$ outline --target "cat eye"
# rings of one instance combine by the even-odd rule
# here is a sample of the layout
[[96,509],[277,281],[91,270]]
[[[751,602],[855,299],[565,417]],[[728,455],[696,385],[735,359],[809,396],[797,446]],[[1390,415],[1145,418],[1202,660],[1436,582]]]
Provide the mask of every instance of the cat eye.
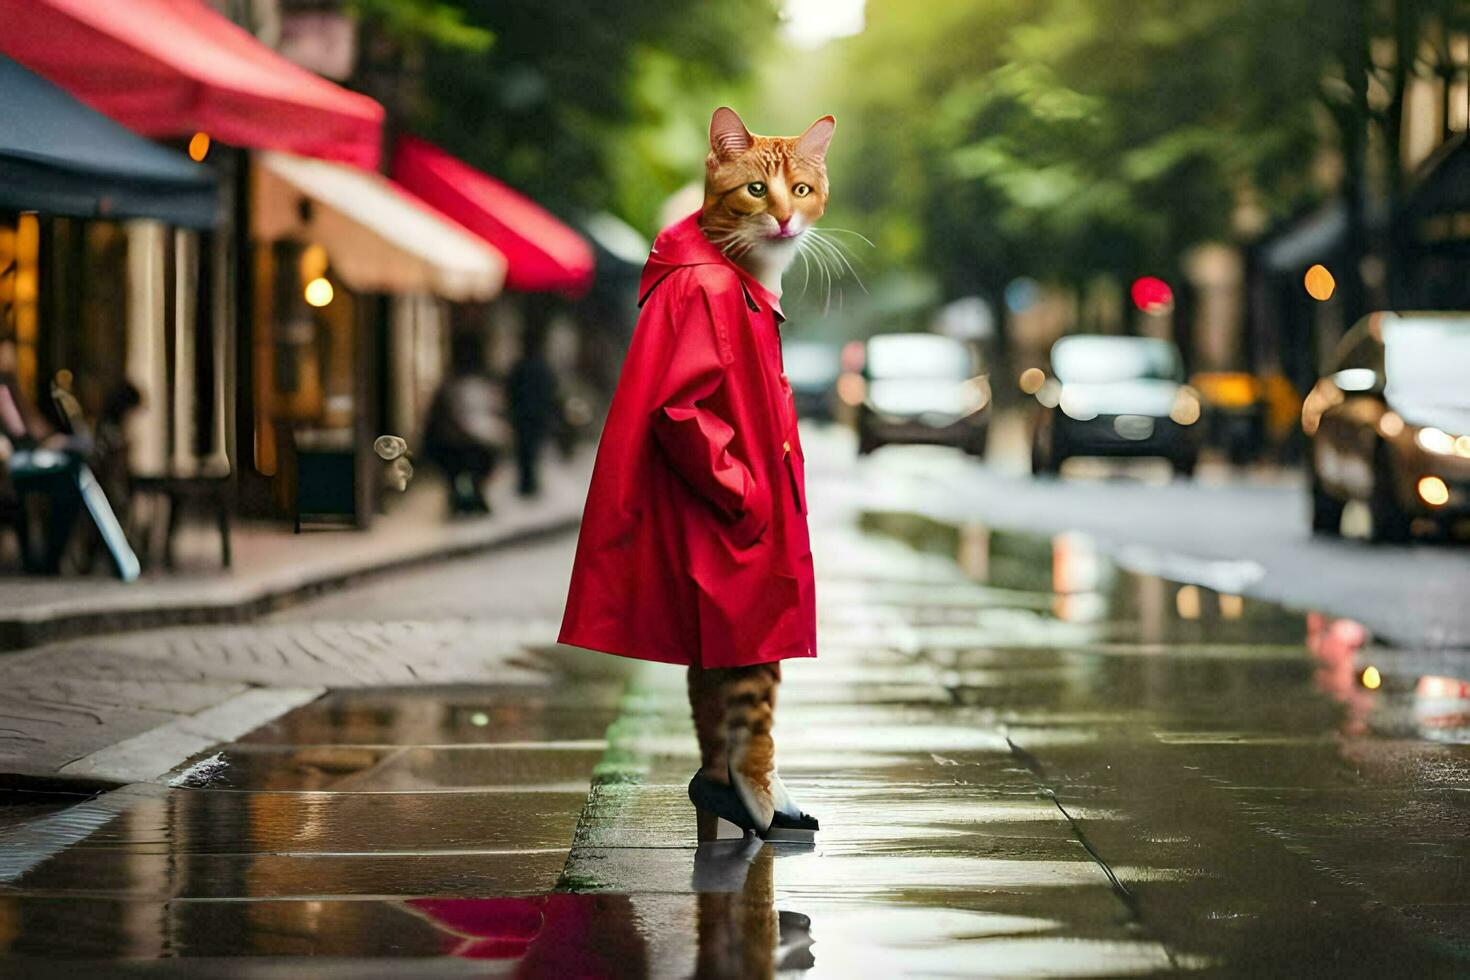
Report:
[[751,196],[758,198],[764,197],[767,190],[766,185],[762,182],[756,181],[748,184],[746,189]]
[[798,197],[804,197],[809,195],[812,191],[812,187],[805,183],[798,183],[793,188],[793,193]]

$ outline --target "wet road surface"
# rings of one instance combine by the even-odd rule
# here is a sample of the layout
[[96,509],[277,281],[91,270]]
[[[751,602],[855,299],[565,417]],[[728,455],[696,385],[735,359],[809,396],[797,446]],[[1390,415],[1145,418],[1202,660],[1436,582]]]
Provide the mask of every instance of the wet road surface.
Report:
[[[815,848],[728,843],[697,848],[685,785],[696,764],[679,670],[557,650],[527,649],[529,670],[504,682],[337,691],[200,758],[163,781],[129,787],[77,806],[40,798],[0,818],[0,967],[5,975],[374,976],[771,976],[1462,975],[1470,970],[1470,691],[1444,664],[1369,646],[1353,621],[1285,612],[1238,596],[1121,572],[1084,536],[1045,538],[948,527],[872,509],[861,488],[834,467],[812,473],[821,597],[821,659],[788,665],[776,732],[783,775],[824,827]],[[443,628],[491,603],[522,633],[555,597],[571,542],[561,540],[500,564],[490,558],[333,597],[272,624],[431,618]]]

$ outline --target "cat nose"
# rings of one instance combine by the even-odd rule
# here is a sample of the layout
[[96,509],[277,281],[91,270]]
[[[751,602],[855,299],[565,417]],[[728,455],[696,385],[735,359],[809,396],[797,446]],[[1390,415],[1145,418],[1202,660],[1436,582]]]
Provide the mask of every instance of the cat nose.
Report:
[[792,221],[793,215],[788,214],[785,218],[777,217],[778,225],[778,229],[783,233],[787,231],[791,221]]

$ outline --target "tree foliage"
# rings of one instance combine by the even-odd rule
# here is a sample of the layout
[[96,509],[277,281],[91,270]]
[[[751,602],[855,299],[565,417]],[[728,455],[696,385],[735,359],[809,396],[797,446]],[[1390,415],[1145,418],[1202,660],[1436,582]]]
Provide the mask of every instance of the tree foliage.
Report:
[[1229,234],[1234,213],[1246,194],[1278,211],[1310,190],[1306,179],[1319,129],[1310,105],[1320,89],[1325,51],[1333,46],[1331,17],[1303,27],[1293,8],[1324,7],[1315,0],[1003,0],[985,4],[936,0],[922,9],[893,0],[872,0],[867,33],[852,44],[847,58],[861,149],[851,157],[878,225],[897,231],[952,292],[996,291],[1007,278],[1024,273],[1078,281],[1098,272],[1125,275],[1172,268],[1189,243]]
[[567,214],[611,207],[649,231],[658,205],[669,192],[700,173],[705,126],[712,103],[749,73],[773,35],[777,20],[775,0],[723,0],[718,5],[689,0],[641,0],[637,4],[585,3],[574,0],[454,0],[467,26],[493,34],[496,43],[486,52],[450,46],[435,49],[423,59],[421,93],[413,125],[428,138],[512,184],[554,210]]

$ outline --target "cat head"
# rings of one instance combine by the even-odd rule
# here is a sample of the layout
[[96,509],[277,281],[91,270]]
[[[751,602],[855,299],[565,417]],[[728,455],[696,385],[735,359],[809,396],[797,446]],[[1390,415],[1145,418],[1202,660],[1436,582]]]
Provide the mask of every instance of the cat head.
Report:
[[769,137],[750,134],[735,111],[722,106],[713,113],[710,129],[710,152],[707,158],[705,192],[700,222],[707,236],[726,253],[738,257],[753,250],[793,251],[797,240],[823,216],[829,195],[825,159],[836,123],[831,115],[820,118],[798,137]]

